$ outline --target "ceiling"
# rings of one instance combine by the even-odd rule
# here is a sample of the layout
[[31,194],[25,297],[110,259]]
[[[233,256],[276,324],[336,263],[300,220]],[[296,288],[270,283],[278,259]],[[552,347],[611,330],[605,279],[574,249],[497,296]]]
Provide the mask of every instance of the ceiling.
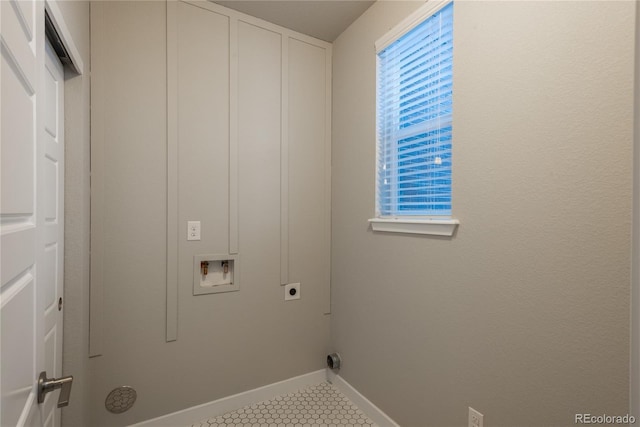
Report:
[[354,21],[367,9],[372,5],[375,1],[361,0],[256,0],[251,1],[243,0],[232,0],[224,1],[214,0],[214,2],[230,8],[265,20],[296,31],[325,41],[332,42]]

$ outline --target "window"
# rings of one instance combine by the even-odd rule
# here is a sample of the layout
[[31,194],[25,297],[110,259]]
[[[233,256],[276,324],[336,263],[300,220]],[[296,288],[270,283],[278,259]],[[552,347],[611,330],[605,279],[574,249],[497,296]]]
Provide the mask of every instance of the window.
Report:
[[[377,43],[378,68],[377,83],[377,154],[376,217],[382,220],[405,219],[422,220],[438,218],[458,222],[451,219],[452,80],[453,44],[453,2],[434,6],[429,2],[413,16]],[[371,220],[377,224],[382,221]]]

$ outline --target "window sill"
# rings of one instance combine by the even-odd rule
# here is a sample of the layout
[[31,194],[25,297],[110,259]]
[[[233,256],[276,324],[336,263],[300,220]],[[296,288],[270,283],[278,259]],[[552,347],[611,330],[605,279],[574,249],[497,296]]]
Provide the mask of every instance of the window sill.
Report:
[[459,220],[455,219],[445,219],[411,218],[374,218],[368,220],[374,232],[385,232],[429,235],[446,236],[451,237],[459,224]]

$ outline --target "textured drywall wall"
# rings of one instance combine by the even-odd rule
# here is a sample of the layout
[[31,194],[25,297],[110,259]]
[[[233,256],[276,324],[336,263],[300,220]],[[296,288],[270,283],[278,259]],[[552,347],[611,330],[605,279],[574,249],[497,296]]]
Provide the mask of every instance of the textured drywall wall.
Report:
[[[240,292],[192,296],[193,255],[228,252],[229,184],[228,145],[229,135],[229,75],[226,18],[192,5],[179,4],[178,82],[179,241],[178,340],[165,343],[167,220],[167,97],[166,3],[162,2],[92,2],[92,89],[93,118],[102,121],[104,133],[92,139],[92,149],[102,153],[100,170],[102,186],[94,189],[91,196],[101,203],[101,226],[94,231],[101,233],[103,298],[101,308],[103,317],[102,356],[90,359],[91,385],[91,426],[121,426],[151,418],[323,368],[329,341],[329,318],[326,314],[328,279],[323,282],[313,277],[319,261],[328,260],[328,243],[320,243],[300,261],[290,260],[291,276],[302,283],[302,299],[285,303],[280,278],[280,163],[281,41],[278,33],[243,23],[238,24],[238,111],[241,119],[239,128],[238,207]],[[132,410],[117,416],[104,409],[106,393],[121,384],[135,387],[139,397]],[[324,235],[322,227],[314,226],[290,210],[292,252],[302,246],[298,225]],[[202,220],[202,241],[186,241],[186,220]],[[312,204],[317,201],[313,193],[289,194],[298,203]],[[299,93],[314,105],[312,95]]]
[[62,410],[62,425],[67,426],[88,426],[88,360],[90,229],[90,45],[89,13],[90,6],[88,1],[58,1],[58,5],[85,67],[83,75],[77,75],[66,70],[65,91],[65,211],[64,312],[63,375],[74,375],[70,405]]
[[634,10],[633,2],[455,2],[454,21],[453,215],[462,222],[453,239],[378,233],[368,230],[367,221],[374,213],[375,138],[375,40],[420,5],[412,3],[378,1],[334,42],[333,82],[332,291],[332,346],[343,355],[343,377],[403,426],[464,426],[469,405],[484,413],[486,426],[574,426],[574,413],[625,414],[629,411],[629,328]]

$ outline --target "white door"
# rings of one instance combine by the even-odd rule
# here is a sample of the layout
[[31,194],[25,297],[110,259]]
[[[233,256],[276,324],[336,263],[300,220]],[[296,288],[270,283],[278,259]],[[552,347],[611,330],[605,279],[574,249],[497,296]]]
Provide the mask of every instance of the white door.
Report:
[[63,108],[64,83],[62,66],[50,47],[45,46],[44,23],[44,4],[41,0],[0,1],[1,45],[0,133],[1,137],[0,160],[1,185],[0,198],[0,317],[1,330],[0,341],[0,426],[59,426],[61,413],[57,408],[58,392],[47,394],[44,403],[38,404],[38,375],[45,369],[49,377],[61,376],[62,336],[62,310],[58,300],[62,298],[63,258],[64,119]]

